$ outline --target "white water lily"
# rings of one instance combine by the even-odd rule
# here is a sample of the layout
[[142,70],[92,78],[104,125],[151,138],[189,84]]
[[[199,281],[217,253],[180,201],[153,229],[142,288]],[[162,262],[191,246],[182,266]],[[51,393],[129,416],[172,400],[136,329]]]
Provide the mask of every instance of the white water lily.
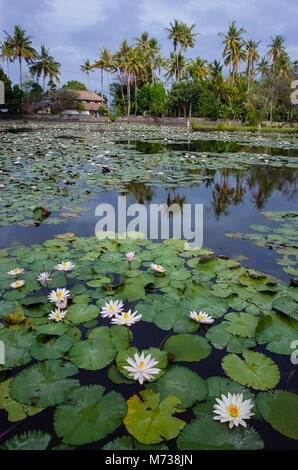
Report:
[[69,261],[64,261],[60,264],[59,264],[53,268],[59,271],[69,271],[73,269],[74,269],[75,265],[74,265]]
[[7,274],[14,276],[17,276],[23,273],[24,271],[24,269],[23,269],[16,268],[12,270],[7,272]]
[[161,265],[155,264],[151,264],[151,268],[157,272],[164,272],[166,271],[165,268],[164,269]]
[[111,300],[111,301],[106,303],[104,307],[101,308],[101,314],[104,318],[107,317],[111,318],[112,317],[115,315],[120,314],[122,311],[123,305],[124,305],[122,301],[118,301],[117,299],[116,301]]
[[48,318],[57,322],[63,320],[67,313],[67,311],[65,310],[63,311],[59,309],[61,308],[57,308],[56,310],[51,312],[48,317]]
[[140,356],[136,353],[134,356],[134,360],[128,356],[127,361],[131,366],[123,366],[123,368],[129,371],[129,376],[134,378],[134,380],[138,380],[141,385],[142,385],[145,379],[149,380],[154,378],[154,375],[160,373],[161,369],[153,367],[159,363],[153,357],[151,360],[151,354],[145,357],[143,352]]
[[135,252],[129,252],[125,254],[127,260],[130,261],[134,260],[135,254]]
[[246,427],[245,419],[251,419],[249,418],[255,414],[250,412],[254,405],[252,404],[250,399],[243,401],[243,394],[234,394],[228,393],[228,396],[221,394],[221,399],[217,398],[216,399],[217,404],[214,405],[214,413],[217,415],[212,418],[215,420],[220,420],[220,422],[229,422],[229,427],[233,428],[234,424],[237,428],[239,424]]
[[38,276],[37,281],[42,282],[46,282],[51,281],[50,275],[52,274],[48,272],[44,272],[42,273]]
[[54,289],[48,296],[50,302],[54,303],[61,302],[65,301],[70,295],[70,293],[67,289],[63,288],[64,289],[58,289],[55,291]]
[[111,323],[119,325],[125,325],[130,326],[135,323],[141,320],[142,316],[141,314],[137,315],[137,311],[136,310],[133,314],[130,309],[128,312],[122,312],[119,314],[117,314],[112,318]]
[[210,316],[204,312],[200,311],[198,314],[196,311],[190,311],[189,316],[191,319],[199,323],[208,324],[210,324],[214,322],[214,319]]
[[19,288],[25,285],[25,281],[23,280],[18,280],[10,284],[10,288],[11,286],[14,290],[15,289]]
[[56,307],[60,308],[62,310],[66,308],[67,306],[67,299],[64,300],[60,301],[57,301],[56,303]]

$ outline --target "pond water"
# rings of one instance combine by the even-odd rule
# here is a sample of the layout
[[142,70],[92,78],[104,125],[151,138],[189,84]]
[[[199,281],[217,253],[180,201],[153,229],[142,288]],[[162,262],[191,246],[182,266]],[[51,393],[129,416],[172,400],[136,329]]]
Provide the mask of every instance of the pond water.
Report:
[[[298,242],[297,232],[298,154],[298,140],[296,135],[227,132],[191,133],[179,128],[151,126],[80,124],[33,124],[0,123],[0,221],[0,254],[5,272],[1,274],[1,323],[8,329],[3,319],[13,308],[29,317],[33,329],[30,347],[19,343],[15,337],[9,337],[10,347],[29,355],[26,362],[18,361],[10,351],[12,367],[0,366],[0,398],[2,385],[32,364],[64,358],[79,367],[79,374],[73,374],[82,387],[86,385],[103,385],[107,394],[115,390],[127,400],[143,388],[137,384],[125,384],[118,378],[111,381],[109,369],[120,364],[107,360],[108,367],[100,367],[88,370],[83,350],[78,352],[85,359],[72,359],[75,343],[56,355],[36,353],[36,349],[49,341],[57,341],[62,333],[38,333],[38,328],[48,324],[46,301],[26,302],[25,297],[47,296],[46,288],[41,290],[32,274],[50,269],[65,257],[79,266],[70,274],[71,297],[79,297],[70,308],[95,304],[99,307],[115,297],[125,300],[127,307],[144,314],[144,320],[131,327],[134,336],[133,345],[140,351],[153,347],[157,348],[167,335],[197,335],[212,346],[212,351],[202,360],[177,360],[179,366],[186,367],[206,381],[212,377],[223,377],[223,394],[229,391],[227,379],[238,375],[233,371],[226,374],[221,362],[226,355],[239,354],[247,348],[270,358],[279,370],[279,380],[273,385],[247,385],[240,380],[239,390],[259,400],[260,404],[248,435],[235,435],[242,443],[239,448],[297,449],[298,411],[287,429],[275,416],[280,408],[284,411],[284,398],[275,390],[287,390],[296,407],[298,388],[298,366],[290,361],[290,342],[298,338],[297,289],[288,286],[297,278]],[[146,208],[148,234],[150,230],[150,204],[178,205],[183,212],[183,204],[203,205],[202,250],[192,253],[181,245],[171,245],[160,236],[153,240],[156,250],[150,245],[126,242],[119,246],[97,241],[99,253],[92,258],[91,248],[97,250],[94,237],[97,223],[96,208],[102,204],[112,205],[117,214],[119,197],[128,206],[137,203]],[[67,416],[67,393],[62,400],[45,400],[44,411],[17,422],[17,427],[6,433],[15,423],[7,421],[7,411],[0,411],[0,446],[7,439],[24,432],[39,430],[52,436],[50,448],[59,444],[62,436],[65,446],[81,445],[85,449],[116,448],[125,444],[121,440],[113,447],[110,443],[116,439],[134,434],[122,424],[105,433],[97,439],[92,435],[85,443],[68,435],[59,423],[53,430],[53,422],[59,414]],[[209,382],[209,395],[193,402],[185,411],[176,416],[187,423],[183,431],[170,438],[157,441],[171,449],[212,448],[210,443],[190,442],[187,429],[200,430],[200,419],[209,425],[210,403],[215,399]],[[202,307],[208,313],[208,292],[212,293],[212,301],[220,303],[221,314],[213,305],[209,313],[215,317],[214,326],[198,328],[190,323],[177,328],[166,318],[175,304],[188,315],[189,310]],[[33,271],[24,295],[10,295],[6,266],[21,267]],[[110,326],[110,320],[91,315],[88,321],[69,319],[69,326],[75,336],[75,327],[82,331],[81,344],[99,327]],[[166,266],[170,281],[151,276],[147,283],[136,283],[143,277],[149,276],[150,260],[156,261]],[[135,249],[140,259],[130,274],[116,254]],[[96,296],[89,284],[94,263],[98,265],[97,256],[106,269],[94,267],[93,278],[104,277],[108,280],[98,285]],[[18,403],[28,404],[28,399],[12,387],[11,394]],[[222,325],[223,318],[231,323],[236,320],[237,328],[229,326],[228,330],[212,330]],[[227,437],[221,436],[217,448],[234,448]],[[232,346],[220,345],[219,337],[224,338],[228,331],[230,341],[240,341]],[[199,268],[196,259],[205,256],[211,268]],[[264,410],[275,396],[276,406],[272,405],[271,418]],[[63,278],[58,277],[52,288],[65,287]],[[159,312],[156,302],[164,303],[169,312]],[[280,332],[269,325],[269,320],[282,325]],[[48,244],[45,253],[43,243],[49,240],[59,241]],[[279,307],[280,297],[287,302],[285,307]],[[212,292],[214,282],[219,285],[216,293]],[[233,290],[225,294],[221,289],[228,289],[231,284]],[[165,317],[164,321],[158,320],[158,312]],[[108,252],[115,253],[114,258],[108,258]],[[153,319],[149,309],[157,311]],[[236,386],[234,382],[230,386],[233,394]],[[276,372],[269,372],[269,382]],[[235,311],[238,319],[230,316]],[[36,313],[36,303],[41,313]],[[115,232],[119,229],[116,219]],[[133,218],[126,216],[127,223]]]

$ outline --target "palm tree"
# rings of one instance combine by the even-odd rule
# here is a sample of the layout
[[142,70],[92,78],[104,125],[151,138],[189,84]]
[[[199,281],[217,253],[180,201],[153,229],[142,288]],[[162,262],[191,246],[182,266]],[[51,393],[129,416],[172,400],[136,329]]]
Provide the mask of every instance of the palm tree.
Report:
[[246,54],[243,48],[244,43],[241,35],[247,32],[244,28],[237,29],[235,20],[229,26],[227,34],[222,33],[218,33],[219,36],[223,36],[225,40],[221,41],[224,46],[224,50],[222,56],[225,60],[225,65],[229,65],[232,70],[232,84],[234,84],[235,73],[239,68],[241,60],[245,60]]
[[207,77],[208,73],[207,61],[203,60],[199,57],[198,57],[194,60],[190,60],[187,69],[191,77],[197,79],[197,80],[201,80]]
[[280,78],[284,77],[285,79],[289,79],[289,75],[291,67],[291,62],[290,58],[287,53],[282,53],[277,60],[275,64],[276,66],[277,73]]
[[110,112],[109,88],[110,84],[110,75],[115,69],[114,55],[112,55],[109,49],[105,48],[104,48],[100,56],[100,60],[102,64],[102,70],[104,70],[107,74],[107,98],[108,112]]
[[266,76],[268,76],[270,69],[270,65],[266,57],[263,57],[258,64],[257,68],[257,72],[262,74],[261,75],[262,79]]
[[26,36],[26,31],[17,24],[14,29],[14,35],[12,36],[5,31],[6,36],[6,43],[7,51],[10,55],[13,61],[18,58],[19,62],[20,76],[20,86],[22,89],[22,59],[25,59],[27,62],[36,59],[38,55],[35,49],[31,46],[32,42],[32,36]]
[[183,50],[185,59],[186,59],[186,54],[188,46],[189,47],[193,48],[195,44],[196,41],[195,36],[199,35],[201,33],[194,33],[192,32],[193,28],[197,25],[194,24],[190,26],[186,25],[184,22],[181,28],[182,30],[180,41],[181,49]]
[[272,42],[272,43],[267,46],[270,48],[267,54],[270,59],[272,59],[273,64],[275,64],[278,59],[281,55],[285,53],[285,49],[284,45],[285,39],[282,35],[277,35],[273,38],[271,38]]
[[150,63],[151,75],[151,80],[153,84],[155,80],[155,78],[154,71],[156,63],[155,62],[156,54],[157,56],[160,50],[160,47],[157,40],[155,38],[151,38],[149,41],[149,51],[148,49]]
[[254,62],[258,62],[260,57],[259,53],[258,53],[257,49],[261,41],[257,42],[251,39],[245,42],[246,49],[247,63],[247,69],[248,89],[250,84],[251,76],[251,72],[253,71],[254,67]]
[[131,99],[130,98],[130,84],[134,82],[135,96],[135,114],[137,114],[137,78],[143,78],[145,71],[145,67],[143,62],[142,57],[139,53],[138,49],[135,49],[131,47],[128,52],[126,65],[127,79],[128,103],[128,116],[130,116]]
[[45,91],[45,86],[46,78],[49,77],[51,81],[51,79],[55,78],[59,84],[60,81],[58,77],[60,73],[60,64],[54,61],[53,57],[49,55],[49,49],[46,49],[43,44],[41,47],[41,53],[37,55],[36,61],[32,64],[29,70],[32,76],[36,76],[39,79],[42,74],[43,76],[43,91]]
[[1,50],[0,57],[4,60],[2,61],[6,60],[7,66],[7,74],[8,78],[10,78],[10,74],[9,65],[12,60],[11,52],[6,38],[4,41],[0,43],[0,48]]
[[[164,29],[169,33],[168,35],[168,39],[172,39],[173,43],[174,55],[176,55],[177,71],[179,70],[178,60],[179,60],[177,52],[177,48],[178,44],[180,44],[183,37],[184,29],[184,24],[175,18],[173,23],[170,22],[170,26]],[[178,79],[179,81],[179,76],[180,74],[178,73]]]
[[95,71],[93,69],[94,67],[90,62],[89,58],[86,58],[83,63],[80,67],[80,68],[82,72],[87,74],[88,80],[88,90],[90,90],[90,72],[91,72]]
[[185,65],[185,61],[184,57],[180,52],[175,55],[172,51],[170,54],[170,58],[166,60],[165,70],[167,71],[166,75],[165,76],[167,81],[166,84],[171,78],[175,77],[176,81],[179,83],[181,76],[181,71],[184,69]]

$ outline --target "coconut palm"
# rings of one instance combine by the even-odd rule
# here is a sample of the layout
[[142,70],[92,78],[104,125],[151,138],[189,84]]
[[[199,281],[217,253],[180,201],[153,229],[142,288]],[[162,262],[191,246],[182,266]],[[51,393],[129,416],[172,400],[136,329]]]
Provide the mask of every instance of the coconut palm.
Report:
[[20,80],[20,86],[22,89],[22,59],[28,62],[36,59],[38,55],[36,50],[32,46],[32,36],[26,36],[26,31],[17,24],[14,29],[14,35],[12,36],[5,31],[6,36],[6,49],[13,61],[17,59],[19,60]]
[[248,89],[249,87],[250,81],[252,77],[252,72],[254,69],[254,62],[258,62],[260,58],[260,56],[257,50],[258,47],[261,41],[257,42],[251,39],[245,42],[246,51],[247,63],[247,69]]
[[244,43],[241,35],[247,31],[243,28],[237,29],[235,20],[229,26],[228,32],[225,34],[221,32],[217,34],[224,37],[222,43],[224,46],[224,50],[221,57],[225,58],[224,64],[229,66],[232,71],[232,84],[234,84],[235,73],[239,70],[241,60],[246,60],[246,54],[243,48]]
[[206,60],[202,60],[199,56],[194,60],[190,60],[188,64],[187,69],[191,77],[197,79],[197,80],[201,80],[207,77],[208,73],[208,69],[207,62]]
[[54,61],[53,57],[49,55],[49,49],[46,49],[44,45],[42,45],[40,54],[38,54],[35,61],[30,67],[30,72],[33,77],[36,76],[38,80],[42,74],[43,78],[43,91],[45,91],[45,86],[46,78],[49,77],[51,81],[54,77],[59,84],[60,81],[58,76],[60,73],[60,64]]
[[128,102],[128,116],[130,116],[131,99],[130,94],[130,86],[132,82],[134,84],[135,94],[135,114],[137,114],[137,78],[143,78],[146,72],[142,57],[139,53],[138,49],[130,47],[127,56],[126,66],[127,78]]
[[160,50],[160,47],[157,40],[155,38],[151,38],[149,41],[149,51],[148,49],[150,65],[151,75],[151,80],[153,84],[155,80],[155,72],[154,72],[156,64],[155,59],[156,61],[156,56],[157,56]]
[[80,67],[80,68],[82,72],[87,74],[88,80],[88,90],[90,90],[90,72],[93,72],[94,66],[90,63],[90,59],[88,58],[86,58],[83,63]]
[[166,84],[171,79],[175,78],[178,83],[179,83],[181,77],[181,73],[185,66],[185,59],[183,55],[179,52],[178,54],[174,54],[172,51],[170,54],[170,58],[166,60],[165,71],[166,69]]
[[199,33],[196,33],[192,32],[193,28],[197,25],[194,24],[190,26],[186,25],[188,24],[183,23],[182,28],[181,26],[182,31],[181,35],[180,40],[181,49],[183,50],[185,59],[186,59],[186,54],[188,46],[189,47],[193,48],[195,46],[195,42],[196,42],[195,36],[199,35]]
[[257,68],[256,68],[258,73],[262,73],[261,74],[262,79],[268,75],[270,71],[270,65],[266,57],[263,57],[259,62]]
[[270,48],[267,54],[272,61],[274,65],[278,59],[281,55],[285,53],[285,49],[284,45],[285,39],[282,35],[277,35],[273,38],[271,38],[272,42],[272,43],[267,46]]
[[278,77],[282,78],[283,77],[287,79],[289,79],[291,66],[291,62],[290,58],[287,53],[282,53],[276,61],[275,66],[276,66],[276,70]]
[[12,60],[12,58],[11,51],[7,42],[7,39],[6,39],[0,43],[0,48],[1,50],[0,57],[4,60],[2,61],[6,60],[7,68],[7,75],[9,79],[10,77],[10,72],[9,65]]
[[109,49],[105,48],[104,48],[100,56],[100,60],[102,64],[102,70],[104,70],[107,74],[107,100],[108,112],[110,112],[110,102],[109,95],[110,79],[110,75],[116,68],[115,66],[114,55],[112,55]]
[[[180,44],[183,37],[184,31],[185,33],[184,25],[183,23],[176,19],[174,19],[174,23],[170,22],[170,26],[164,29],[169,33],[168,35],[168,39],[172,39],[173,43],[174,54],[176,57],[177,72],[179,69],[179,58],[177,52],[177,48],[179,44]],[[179,74],[180,76],[179,72],[176,76],[179,82]]]

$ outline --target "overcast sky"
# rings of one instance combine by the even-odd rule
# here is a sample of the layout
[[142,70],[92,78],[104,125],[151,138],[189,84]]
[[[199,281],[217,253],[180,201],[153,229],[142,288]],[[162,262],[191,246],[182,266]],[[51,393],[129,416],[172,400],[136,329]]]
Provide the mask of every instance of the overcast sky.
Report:
[[[199,56],[207,60],[221,59],[222,47],[222,38],[217,35],[218,31],[226,32],[230,22],[235,20],[238,27],[244,27],[247,31],[245,38],[261,41],[260,52],[264,56],[272,35],[281,34],[286,37],[286,48],[292,58],[298,59],[297,23],[298,17],[298,0],[293,0],[0,0],[0,40],[5,37],[3,29],[12,34],[15,23],[21,25],[33,38],[33,45],[38,51],[42,43],[49,49],[51,54],[62,66],[61,84],[72,79],[88,82],[80,70],[80,65],[86,56],[95,61],[101,48],[108,47],[112,52],[116,51],[121,41],[126,38],[131,45],[133,37],[140,36],[143,31],[147,31],[162,44],[162,54],[167,56],[172,48],[172,43],[167,38],[167,34],[164,30],[175,17],[189,24],[196,24],[195,31],[200,33],[194,49],[188,51],[189,58]],[[99,70],[91,74],[90,88],[100,90]],[[18,82],[18,68],[16,64],[11,66],[11,77],[14,82]]]

